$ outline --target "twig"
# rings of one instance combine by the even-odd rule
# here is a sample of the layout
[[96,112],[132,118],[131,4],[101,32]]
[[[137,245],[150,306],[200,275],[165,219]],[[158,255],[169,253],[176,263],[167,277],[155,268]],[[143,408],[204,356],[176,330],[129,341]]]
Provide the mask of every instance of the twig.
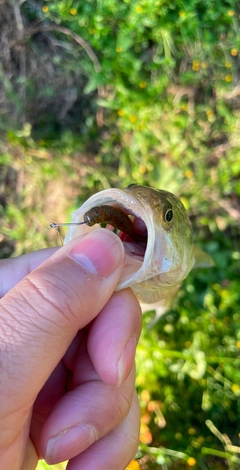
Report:
[[233,207],[231,205],[227,200],[219,199],[211,198],[218,203],[220,207],[221,207],[227,212],[228,212],[231,217],[235,220],[239,221],[240,213],[239,209],[236,209]]
[[[26,62],[25,45],[23,45],[20,52],[19,56],[20,70],[20,76],[22,80],[21,93],[21,98],[23,106],[23,113],[22,120],[24,124],[25,122],[26,98]],[[20,8],[21,3],[16,3],[18,4],[13,3],[13,9],[19,38],[21,41],[24,35],[24,27],[21,15]]]
[[230,201],[227,199],[220,199],[218,195],[214,192],[210,192],[208,188],[205,187],[205,196],[207,197],[216,203],[229,214],[232,218],[233,219],[239,222],[240,214],[240,206],[239,204],[236,208],[232,206]]
[[[228,449],[229,451],[228,447],[231,442],[227,435],[221,433],[216,427],[211,420],[207,419],[205,422],[207,426],[214,435],[219,439],[223,446],[226,453],[227,453]],[[234,470],[234,468],[231,461],[231,456],[228,457],[230,457],[229,459],[226,455],[228,461],[228,465],[230,470]]]
[[232,99],[239,95],[240,89],[240,83],[238,83],[233,90],[228,93],[227,92],[224,96],[224,98],[228,99]]
[[[69,36],[77,42],[85,51],[91,60],[93,64],[96,71],[96,72],[100,72],[101,68],[100,62],[99,61],[96,55],[88,43],[80,36],[69,29],[65,27],[54,25],[50,25],[48,26],[35,27],[34,29],[28,31],[25,36],[26,37],[21,38],[25,40],[28,38],[38,33],[40,33],[50,31],[57,31],[68,36]],[[16,44],[16,42],[11,44],[11,47]]]

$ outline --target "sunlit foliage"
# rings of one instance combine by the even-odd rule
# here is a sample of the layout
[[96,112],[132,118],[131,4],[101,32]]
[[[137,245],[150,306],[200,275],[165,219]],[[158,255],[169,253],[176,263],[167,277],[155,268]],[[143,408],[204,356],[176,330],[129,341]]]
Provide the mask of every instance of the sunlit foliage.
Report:
[[[240,465],[239,445],[240,431],[240,280],[240,150],[240,113],[239,56],[240,52],[239,3],[233,0],[223,1],[177,0],[173,2],[144,0],[60,1],[21,2],[21,7],[5,0],[0,33],[12,54],[4,55],[0,68],[1,90],[0,217],[3,226],[0,241],[1,256],[5,257],[60,242],[56,232],[49,230],[40,236],[51,220],[64,221],[69,218],[70,211],[93,193],[111,186],[122,186],[136,182],[170,190],[180,196],[189,213],[193,226],[196,243],[211,255],[215,264],[212,269],[195,269],[185,281],[170,310],[152,329],[147,327],[155,312],[145,314],[143,332],[137,354],[137,387],[141,404],[142,420],[139,453],[129,468],[174,470],[192,468],[237,470]],[[41,461],[39,470],[51,468]]]

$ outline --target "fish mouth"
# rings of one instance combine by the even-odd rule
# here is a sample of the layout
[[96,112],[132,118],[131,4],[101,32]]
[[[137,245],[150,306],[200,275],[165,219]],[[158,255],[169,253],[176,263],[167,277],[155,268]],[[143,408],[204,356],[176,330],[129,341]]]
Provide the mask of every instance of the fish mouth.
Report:
[[[124,230],[116,230],[114,224],[108,223],[104,228],[115,232],[121,240],[123,244],[125,253],[124,262],[124,266],[121,278],[116,289],[117,290],[132,286],[154,275],[152,269],[154,258],[154,254],[155,232],[152,213],[150,206],[136,198],[123,189],[118,189],[113,188],[99,192],[92,196],[76,211],[72,215],[72,222],[82,222],[84,214],[95,206],[109,205],[122,210],[132,221],[133,232],[131,234],[124,232]],[[101,224],[97,223],[91,227],[83,225],[70,226],[66,235],[64,242],[65,243],[80,235],[87,233],[97,228],[101,227]]]
[[133,216],[131,212],[130,212],[125,208],[121,208],[124,212],[130,219],[132,222],[132,226],[133,230],[131,234],[121,230],[116,229],[113,225],[107,224],[105,228],[109,230],[114,231],[122,241],[124,248],[125,254],[141,262],[143,262],[146,250],[148,239],[148,232],[146,224],[143,219],[135,215]]

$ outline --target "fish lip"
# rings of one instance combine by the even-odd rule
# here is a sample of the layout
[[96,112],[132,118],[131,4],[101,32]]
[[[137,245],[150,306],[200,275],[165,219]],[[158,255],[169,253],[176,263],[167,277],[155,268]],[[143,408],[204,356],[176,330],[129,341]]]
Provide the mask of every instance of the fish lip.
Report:
[[[149,273],[154,262],[155,230],[153,219],[152,209],[148,203],[144,201],[144,203],[126,190],[122,189],[111,188],[99,192],[90,197],[82,206],[71,214],[72,222],[81,222],[85,213],[93,207],[97,205],[110,204],[118,205],[118,207],[123,208],[129,214],[135,215],[143,220],[146,225],[147,231],[147,242],[145,252],[141,266],[131,274],[125,275],[124,270],[116,289],[118,290],[135,285],[149,277],[151,277]],[[98,224],[90,228],[86,225],[70,226],[64,240],[64,244],[71,240],[77,236],[88,232],[97,228]]]

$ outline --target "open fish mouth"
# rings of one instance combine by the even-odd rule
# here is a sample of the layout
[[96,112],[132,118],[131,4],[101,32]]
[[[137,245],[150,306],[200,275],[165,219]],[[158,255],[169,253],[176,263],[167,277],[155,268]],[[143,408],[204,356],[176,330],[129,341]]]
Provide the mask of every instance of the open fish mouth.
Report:
[[123,229],[120,231],[113,226],[115,225],[107,224],[105,228],[114,231],[118,235],[122,242],[124,247],[125,254],[130,256],[142,262],[143,262],[146,250],[147,244],[148,234],[147,227],[143,219],[132,215],[124,206],[124,212],[130,219],[132,223],[133,230],[133,234],[126,233]]
[[191,226],[185,209],[180,199],[168,191],[154,189],[146,186],[136,185],[131,185],[124,189],[111,188],[97,193],[92,196],[78,209],[72,215],[72,220],[65,238],[65,243],[80,235],[84,234],[99,227],[103,221],[107,230],[115,231],[123,243],[125,254],[122,275],[116,289],[117,291],[130,286],[140,301],[150,304],[160,301],[166,304],[172,294],[176,292],[180,285],[191,269],[194,263],[192,233]]
[[[72,222],[76,223],[84,221],[84,217],[86,213],[91,215],[91,211],[95,208],[99,206],[107,207],[108,206],[119,209],[129,217],[132,225],[132,233],[124,232],[124,228],[120,230],[116,228],[115,220],[111,221],[107,220],[104,228],[116,232],[123,244],[125,252],[124,266],[122,276],[117,286],[116,291],[127,287],[132,286],[155,275],[154,262],[155,229],[153,221],[152,211],[149,205],[141,201],[132,194],[128,194],[128,190],[111,188],[107,190],[102,191],[92,196],[78,209],[72,215]],[[102,223],[97,221],[93,226],[88,226],[87,224],[70,226],[66,235],[64,242],[65,243],[78,236],[100,227]]]

